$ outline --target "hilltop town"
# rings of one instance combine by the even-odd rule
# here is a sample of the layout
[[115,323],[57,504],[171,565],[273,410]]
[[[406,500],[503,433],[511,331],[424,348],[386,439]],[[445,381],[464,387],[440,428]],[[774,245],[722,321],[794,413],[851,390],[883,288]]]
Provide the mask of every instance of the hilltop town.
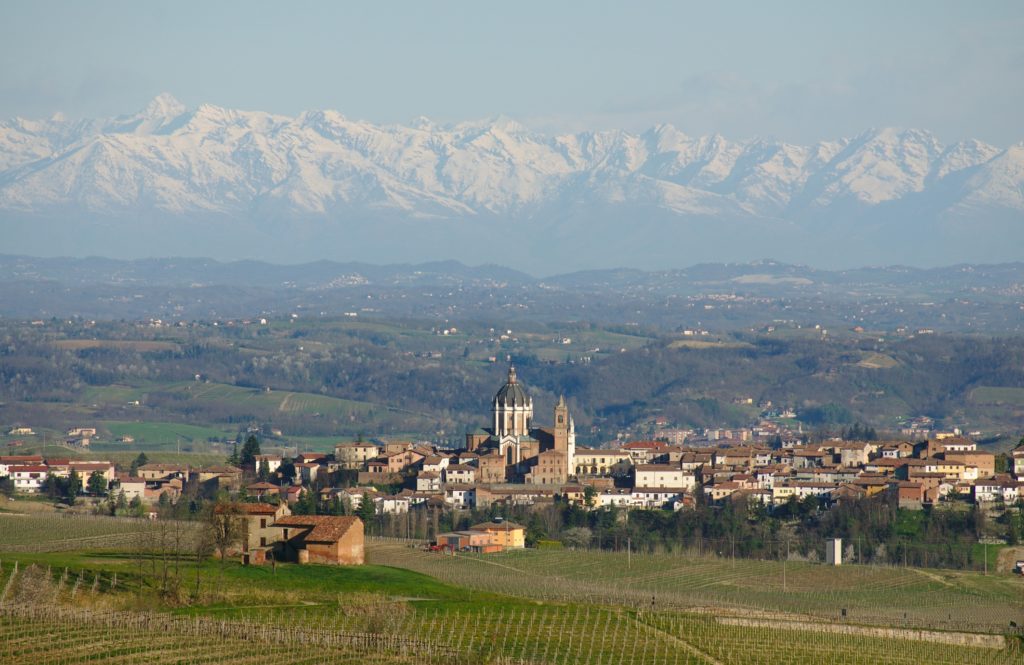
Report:
[[[280,505],[286,510],[275,518],[293,513],[355,514],[367,519],[377,516],[400,516],[422,511],[484,511],[496,508],[536,508],[561,503],[592,511],[604,508],[679,511],[702,505],[760,505],[770,511],[809,500],[820,510],[855,499],[886,496],[907,510],[955,503],[1012,507],[1024,498],[1024,443],[1005,456],[981,450],[976,442],[955,432],[932,432],[928,438],[908,437],[904,440],[826,440],[816,443],[769,420],[751,429],[691,431],[661,427],[658,439],[625,441],[609,447],[591,448],[576,445],[575,422],[564,398],[559,399],[547,425],[535,418],[532,398],[511,366],[506,382],[495,393],[485,425],[466,434],[464,447],[455,450],[411,441],[362,441],[339,443],[332,453],[299,453],[292,458],[260,453],[253,437],[236,463],[196,467],[186,464],[148,462],[143,458],[125,470],[103,459],[71,460],[29,455],[0,457],[0,472],[11,492],[109,496],[107,503],[141,516],[158,505],[176,502],[184,494]],[[434,531],[434,541],[488,551],[508,546],[509,538],[442,535]],[[91,428],[76,428],[67,434],[87,449]],[[918,435],[920,423],[904,431]],[[523,543],[519,525],[515,526],[519,546]]]

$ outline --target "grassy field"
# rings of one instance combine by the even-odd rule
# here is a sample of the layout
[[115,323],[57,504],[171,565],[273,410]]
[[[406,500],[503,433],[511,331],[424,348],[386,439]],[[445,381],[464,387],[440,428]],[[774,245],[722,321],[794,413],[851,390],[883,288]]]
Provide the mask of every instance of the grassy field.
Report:
[[233,438],[237,431],[237,426],[233,429],[219,429],[179,423],[109,421],[101,421],[100,426],[109,431],[114,438],[125,436],[130,436],[134,438],[136,443],[151,443],[204,442],[208,439],[213,438],[217,439],[225,437]]
[[[153,539],[168,525],[120,518],[0,515],[0,663],[253,663],[286,658],[298,663],[593,663],[597,664],[782,663],[914,663],[999,665],[1024,659],[1017,640],[1002,637],[1009,625],[980,635],[966,634],[975,615],[993,607],[1020,614],[1024,587],[1012,577],[852,566],[834,570],[821,565],[731,561],[722,559],[561,551],[522,551],[490,556],[453,556],[424,552],[402,542],[370,540],[367,565],[356,567],[308,566],[246,567],[210,559],[197,566],[191,558],[170,562],[155,548],[140,556],[129,545],[149,529]],[[943,629],[937,608],[958,614],[959,622],[944,632],[909,630],[927,618]],[[180,589],[172,603],[157,591],[164,569],[179,577]],[[849,601],[848,617],[832,614],[825,599]],[[916,612],[910,620],[894,618],[894,611]]]
[[1020,407],[1024,406],[1024,388],[983,386],[974,389],[969,396],[970,401],[977,404],[998,406],[1005,405]]

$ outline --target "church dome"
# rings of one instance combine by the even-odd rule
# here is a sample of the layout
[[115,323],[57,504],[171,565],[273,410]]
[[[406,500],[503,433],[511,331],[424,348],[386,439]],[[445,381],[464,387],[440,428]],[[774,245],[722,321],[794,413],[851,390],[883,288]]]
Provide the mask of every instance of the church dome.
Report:
[[493,402],[495,406],[520,407],[528,407],[531,403],[530,398],[518,383],[514,366],[509,368],[508,380],[497,393],[494,398]]

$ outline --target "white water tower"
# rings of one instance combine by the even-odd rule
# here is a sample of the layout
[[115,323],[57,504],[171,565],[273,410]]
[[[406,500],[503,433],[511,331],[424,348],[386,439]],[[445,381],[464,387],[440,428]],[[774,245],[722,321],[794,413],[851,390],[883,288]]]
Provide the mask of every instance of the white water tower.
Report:
[[829,565],[840,566],[842,562],[842,539],[839,538],[826,540],[826,563]]

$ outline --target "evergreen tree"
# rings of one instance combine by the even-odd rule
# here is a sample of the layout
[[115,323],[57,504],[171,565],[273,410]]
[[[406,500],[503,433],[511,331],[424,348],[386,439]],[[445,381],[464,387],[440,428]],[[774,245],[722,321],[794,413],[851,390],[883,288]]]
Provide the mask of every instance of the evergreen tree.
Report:
[[136,477],[138,472],[138,468],[148,463],[148,459],[144,452],[140,452],[136,459],[132,461],[130,469],[130,476]]
[[64,494],[66,502],[70,505],[74,505],[77,496],[81,493],[83,485],[80,477],[76,471],[73,470],[67,480],[66,487]]
[[270,475],[269,464],[269,460],[263,459],[258,466],[257,477],[259,481],[264,482],[268,480]]
[[294,507],[295,514],[306,515],[317,515],[318,509],[316,493],[308,488],[304,489]]
[[364,494],[359,507],[356,511],[356,514],[363,522],[367,530],[372,523],[376,516],[376,506],[370,495]]
[[228,463],[233,466],[240,466],[240,461],[238,447],[238,442],[234,441],[231,455],[228,458]]
[[284,485],[291,484],[296,475],[296,471],[293,460],[287,458],[283,458],[277,472],[280,476],[282,480],[281,484]]
[[242,448],[239,461],[241,466],[250,469],[255,468],[255,460],[256,456],[261,454],[259,440],[253,433],[246,440]]
[[105,477],[98,471],[94,471],[90,476],[87,485],[87,489],[90,494],[98,496],[102,496],[106,494],[108,485]]

